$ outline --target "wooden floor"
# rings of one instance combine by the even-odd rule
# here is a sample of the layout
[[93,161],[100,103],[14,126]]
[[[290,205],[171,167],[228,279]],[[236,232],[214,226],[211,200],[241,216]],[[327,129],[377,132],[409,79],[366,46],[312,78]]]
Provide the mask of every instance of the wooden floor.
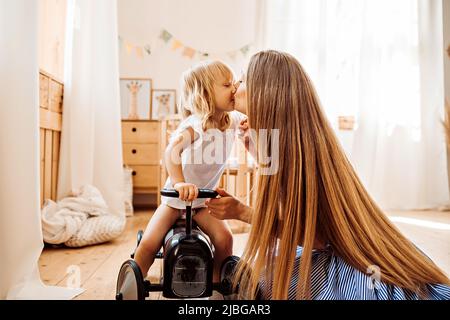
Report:
[[[116,281],[119,269],[122,263],[129,258],[130,254],[135,249],[136,234],[139,229],[144,229],[151,215],[151,210],[136,212],[133,217],[128,218],[126,229],[120,237],[109,243],[77,249],[46,247],[41,256],[39,262],[41,277],[46,285],[67,286],[73,279],[74,270],[79,270],[81,286],[86,291],[76,298],[93,300],[100,299],[114,299]],[[410,211],[408,212],[392,212],[388,213],[402,232],[435,261],[446,273],[450,276],[450,212],[422,211]],[[241,255],[248,234],[236,234],[234,244],[234,254]],[[151,281],[159,279],[160,273],[159,261],[157,260],[150,270],[149,277]],[[161,299],[160,294],[154,294],[151,299]]]

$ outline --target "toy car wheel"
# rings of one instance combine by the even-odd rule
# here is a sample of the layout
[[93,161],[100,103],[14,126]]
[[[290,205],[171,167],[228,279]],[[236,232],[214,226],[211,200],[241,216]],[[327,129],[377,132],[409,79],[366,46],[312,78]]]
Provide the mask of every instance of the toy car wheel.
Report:
[[116,300],[144,300],[146,296],[145,286],[143,277],[140,268],[134,260],[126,260],[122,265],[118,277],[116,289]]
[[239,257],[235,256],[228,256],[222,264],[220,276],[221,286],[221,292],[223,296],[224,300],[230,300],[236,298],[236,292],[233,292],[232,287],[233,281],[233,277],[236,270],[237,265],[239,261]]

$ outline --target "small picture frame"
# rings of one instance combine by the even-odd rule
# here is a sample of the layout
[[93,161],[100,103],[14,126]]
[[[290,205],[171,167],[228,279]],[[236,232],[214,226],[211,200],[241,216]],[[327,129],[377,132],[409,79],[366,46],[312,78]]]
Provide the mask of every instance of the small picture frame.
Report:
[[148,78],[120,78],[121,114],[123,120],[149,120],[152,114],[151,107],[152,109],[151,102],[152,102],[151,95],[153,88],[152,79]]
[[176,90],[172,89],[153,89],[152,92],[152,115],[151,120],[161,120],[166,118],[172,115],[176,114]]

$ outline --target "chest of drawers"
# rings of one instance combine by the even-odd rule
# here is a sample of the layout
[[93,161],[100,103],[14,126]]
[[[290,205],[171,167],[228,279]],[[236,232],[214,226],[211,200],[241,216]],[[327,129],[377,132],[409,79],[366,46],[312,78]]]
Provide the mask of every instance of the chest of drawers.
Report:
[[123,157],[124,164],[132,169],[133,183],[133,193],[138,194],[154,194],[156,197],[156,204],[159,205],[160,200],[159,191],[162,187],[164,174],[164,168],[162,165],[163,153],[165,149],[166,140],[165,135],[166,135],[165,122],[146,120],[122,120],[122,127]]

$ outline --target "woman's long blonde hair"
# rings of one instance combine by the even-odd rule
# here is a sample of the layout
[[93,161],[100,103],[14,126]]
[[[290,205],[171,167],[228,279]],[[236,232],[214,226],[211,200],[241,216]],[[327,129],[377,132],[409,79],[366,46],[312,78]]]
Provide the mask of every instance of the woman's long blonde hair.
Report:
[[253,56],[250,62],[247,75],[247,95],[249,124],[252,129],[279,129],[279,154],[267,147],[265,151],[270,157],[279,156],[279,171],[273,175],[258,175],[257,196],[249,239],[236,273],[241,296],[250,299],[255,297],[261,274],[272,283],[272,299],[287,299],[289,284],[293,273],[297,244],[304,246],[300,262],[297,298],[310,299],[311,254],[316,237],[329,245],[335,253],[356,269],[366,274],[369,266],[377,266],[381,273],[381,281],[420,293],[423,297],[427,296],[427,284],[450,284],[449,279],[435,264],[416,249],[414,245],[398,231],[368,194],[345,155],[320,106],[319,100],[311,81],[297,60],[289,54],[273,51],[264,51]]
[[231,123],[229,114],[226,111],[218,124],[214,121],[213,116],[215,112],[216,106],[214,98],[214,85],[217,80],[218,76],[222,75],[227,79],[233,79],[233,72],[227,65],[220,61],[203,61],[184,72],[181,78],[181,92],[182,92],[180,105],[183,116],[186,117],[192,114],[198,115],[202,121],[203,130],[214,128],[222,130],[228,129]]

